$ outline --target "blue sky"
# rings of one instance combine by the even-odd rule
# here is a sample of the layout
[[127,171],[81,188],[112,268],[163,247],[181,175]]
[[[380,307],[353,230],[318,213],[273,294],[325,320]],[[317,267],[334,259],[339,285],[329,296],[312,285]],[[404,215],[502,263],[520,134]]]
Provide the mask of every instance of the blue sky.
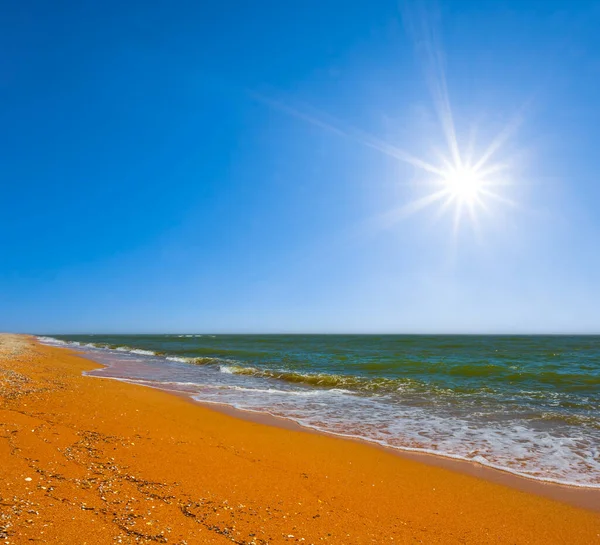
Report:
[[[370,2],[366,1],[240,2],[46,2],[25,0],[1,7],[0,118],[2,123],[0,225],[0,330],[39,332],[600,332],[600,224],[597,143],[600,139],[600,64],[599,7],[592,2],[518,1]],[[432,192],[423,171],[405,160],[405,153],[435,165],[448,148],[440,120],[440,83],[443,75],[457,139],[463,151],[469,141],[480,155],[499,133],[507,136],[488,164],[503,166],[499,199],[490,199],[455,226],[455,204],[442,209],[441,201],[414,211],[411,204]]]

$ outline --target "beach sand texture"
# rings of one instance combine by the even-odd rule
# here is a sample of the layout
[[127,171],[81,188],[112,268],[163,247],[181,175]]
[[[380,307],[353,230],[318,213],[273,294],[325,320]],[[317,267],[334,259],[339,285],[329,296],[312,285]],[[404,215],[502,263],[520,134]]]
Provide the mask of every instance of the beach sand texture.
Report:
[[291,543],[320,544],[450,543],[571,544],[600,543],[600,514],[439,467],[433,467],[356,442],[246,421],[195,404],[165,392],[111,380],[82,376],[82,372],[98,366],[68,350],[42,346],[30,337],[3,335],[0,339],[0,543],[104,544],[108,543],[241,544]]

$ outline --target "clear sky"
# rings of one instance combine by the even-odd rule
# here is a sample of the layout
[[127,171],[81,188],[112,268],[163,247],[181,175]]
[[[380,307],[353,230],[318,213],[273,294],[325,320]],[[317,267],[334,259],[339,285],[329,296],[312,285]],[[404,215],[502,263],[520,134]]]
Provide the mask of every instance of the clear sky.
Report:
[[[600,92],[600,8],[597,2],[545,0],[448,0],[437,3],[357,0],[178,2],[52,2],[24,0],[4,3],[0,9],[0,119],[2,124],[0,218],[0,330],[36,332],[600,332]],[[461,183],[475,179],[474,194],[466,195],[451,184],[458,168]],[[494,142],[491,153],[479,175],[472,166]],[[452,142],[457,142],[462,167],[452,157]],[[489,192],[478,185],[484,170]]]

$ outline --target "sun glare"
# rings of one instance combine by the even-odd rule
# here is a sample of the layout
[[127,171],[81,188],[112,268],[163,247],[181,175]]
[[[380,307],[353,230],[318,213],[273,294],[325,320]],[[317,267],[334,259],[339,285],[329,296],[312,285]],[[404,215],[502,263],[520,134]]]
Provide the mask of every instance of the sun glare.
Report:
[[442,157],[442,165],[438,166],[416,158],[406,160],[427,176],[416,179],[417,184],[427,191],[424,195],[410,202],[381,216],[382,225],[391,225],[407,216],[430,207],[437,208],[436,219],[447,213],[453,218],[453,231],[456,236],[462,223],[466,219],[478,232],[481,213],[492,213],[491,203],[513,206],[517,205],[503,194],[505,189],[512,184],[510,162],[493,162],[489,160],[498,147],[495,142],[473,163],[463,158],[458,146],[454,140],[449,156]]
[[[434,25],[425,18],[410,27],[416,29],[415,43],[419,45],[423,67],[432,98],[433,106],[441,132],[429,145],[437,160],[431,161],[426,157],[415,155],[374,135],[343,123],[313,108],[295,108],[284,103],[256,95],[261,100],[272,106],[340,137],[351,139],[368,148],[373,149],[414,168],[412,179],[398,181],[403,185],[411,185],[419,196],[374,218],[372,223],[378,227],[388,228],[412,214],[429,209],[434,212],[432,218],[436,221],[443,216],[451,216],[453,225],[453,232],[455,237],[464,224],[468,224],[477,232],[484,214],[490,216],[496,215],[496,205],[519,206],[509,197],[511,186],[516,186],[514,157],[507,156],[505,147],[522,121],[522,116],[520,112],[503,127],[495,136],[491,136],[486,147],[476,137],[479,128],[474,125],[467,131],[457,134],[443,64],[444,57]],[[489,126],[484,132],[489,133]]]
[[468,203],[472,203],[478,199],[484,186],[484,181],[477,171],[469,167],[451,168],[444,176],[442,181],[450,195],[460,201]]

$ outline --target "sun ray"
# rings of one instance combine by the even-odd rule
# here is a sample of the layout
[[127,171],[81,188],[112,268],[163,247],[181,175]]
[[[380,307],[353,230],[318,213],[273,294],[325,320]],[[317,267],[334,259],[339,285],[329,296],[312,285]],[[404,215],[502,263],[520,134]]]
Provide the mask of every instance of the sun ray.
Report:
[[463,201],[459,199],[456,206],[454,210],[453,229],[453,235],[455,239],[457,239],[460,226],[462,215],[462,210],[464,205]]
[[[477,209],[488,210],[486,200],[494,200],[506,205],[516,206],[515,202],[493,191],[501,186],[511,185],[509,180],[498,176],[510,173],[511,163],[504,161],[489,162],[506,141],[518,123],[515,121],[507,126],[502,131],[476,160],[472,143],[463,159],[454,130],[449,101],[444,98],[438,113],[448,146],[447,154],[437,152],[439,164],[437,165],[413,155],[382,140],[366,132],[350,126],[345,126],[330,116],[320,113],[314,114],[290,106],[255,94],[255,97],[275,108],[299,119],[344,138],[352,140],[410,165],[419,170],[434,176],[428,180],[421,180],[421,186],[431,185],[437,188],[434,192],[380,215],[375,221],[379,227],[389,228],[401,220],[443,200],[439,207],[439,213],[435,217],[441,217],[449,207],[454,207],[453,230],[456,237],[462,225],[462,216],[466,214],[470,219],[469,223],[475,228],[479,228],[476,220]],[[444,85],[440,88],[446,91]]]
[[522,115],[520,114],[513,118],[499,134],[493,140],[474,166],[475,169],[479,169],[488,162],[497,151],[501,148],[517,129],[522,122]]
[[518,203],[513,200],[509,199],[494,192],[488,190],[482,189],[481,193],[504,204],[508,205],[512,207],[518,207],[519,205]]
[[489,213],[490,211],[488,204],[486,203],[484,199],[480,198],[480,196],[476,196],[475,202],[478,208],[482,209],[484,212]]
[[437,223],[446,213],[454,202],[456,198],[452,195],[448,195],[446,199],[437,209],[433,218],[433,223]]
[[280,101],[274,100],[257,93],[251,93],[254,98],[274,108],[313,125],[342,137],[349,139],[420,169],[436,175],[443,175],[443,171],[434,165],[403,150],[391,145],[364,131],[350,126],[343,127],[341,123],[334,119],[330,116],[319,112],[312,114],[302,110],[290,106]]
[[462,161],[455,129],[454,118],[450,101],[444,65],[444,56],[439,29],[434,20],[440,17],[439,11],[427,13],[424,5],[413,5],[411,9],[407,3],[402,13],[405,25],[415,44],[417,55],[420,59],[426,81],[428,85],[438,117],[453,163],[459,166]]
[[470,129],[469,136],[465,153],[465,162],[470,165],[473,164],[473,157],[475,153],[475,146],[477,139],[478,128],[476,124],[473,124]]
[[510,165],[507,163],[496,163],[485,168],[482,168],[486,165],[483,165],[478,169],[473,168],[481,178],[487,178],[493,175],[506,171],[510,170]]
[[483,245],[483,240],[480,223],[475,207],[473,202],[469,207],[469,216],[473,232],[477,241],[481,245]]
[[379,216],[376,221],[377,224],[382,227],[389,227],[393,225],[404,218],[432,205],[449,194],[445,188],[434,193],[413,201],[405,205],[389,211]]

